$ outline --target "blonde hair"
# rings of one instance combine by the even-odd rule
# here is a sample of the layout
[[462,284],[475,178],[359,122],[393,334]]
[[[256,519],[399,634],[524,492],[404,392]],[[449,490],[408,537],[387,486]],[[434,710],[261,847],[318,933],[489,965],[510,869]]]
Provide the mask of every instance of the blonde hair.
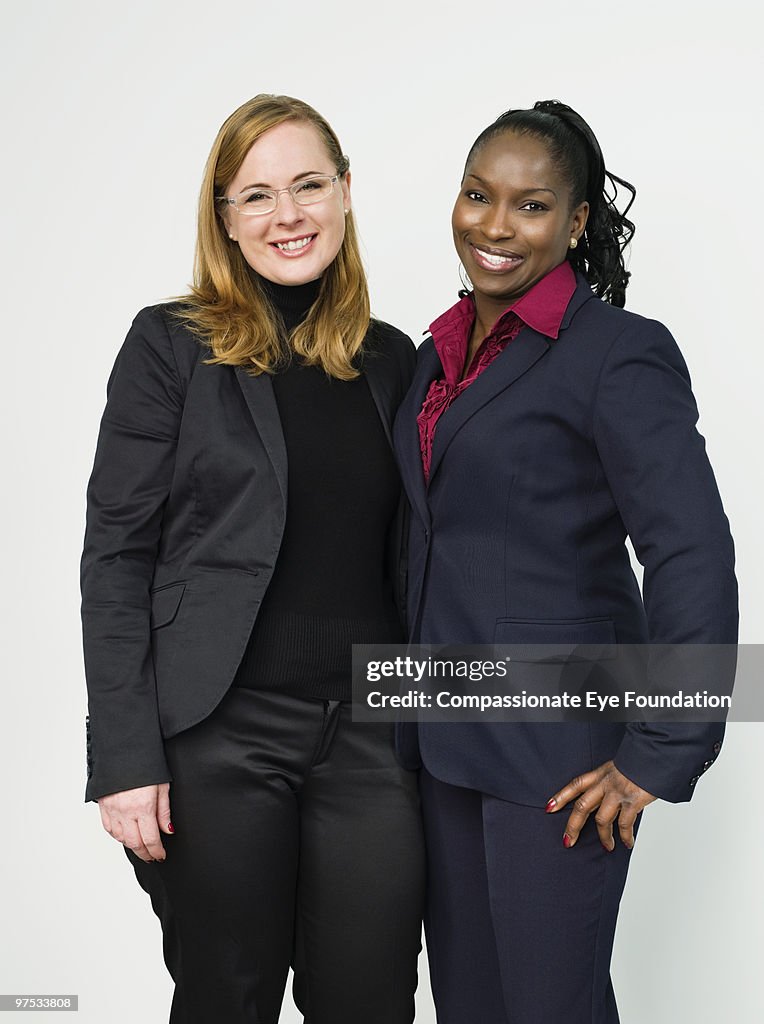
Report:
[[[253,144],[268,130],[287,121],[305,122],[317,128],[339,176],[344,178],[350,165],[331,126],[313,107],[293,97],[261,94],[247,101],[231,114],[219,130],[207,161],[200,193],[193,285],[189,294],[182,296],[174,313],[208,344],[213,354],[208,363],[247,367],[252,374],[273,373],[285,357],[279,318],[236,243],[229,239],[219,202]],[[352,212],[345,217],[345,234],[339,252],[323,275],[320,291],[305,320],[289,334],[290,348],[309,365],[321,365],[328,375],[345,381],[359,376],[352,362],[361,348],[370,320],[368,289]]]

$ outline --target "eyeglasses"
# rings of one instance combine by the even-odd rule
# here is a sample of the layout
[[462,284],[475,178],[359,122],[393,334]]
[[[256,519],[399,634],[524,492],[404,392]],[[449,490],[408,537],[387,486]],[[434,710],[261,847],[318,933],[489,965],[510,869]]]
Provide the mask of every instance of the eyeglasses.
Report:
[[281,194],[288,193],[296,204],[306,206],[317,203],[329,197],[339,176],[318,175],[313,177],[303,179],[286,188],[278,190],[251,188],[243,191],[233,198],[222,196],[218,198],[236,209],[237,213],[247,216],[258,216],[275,212]]

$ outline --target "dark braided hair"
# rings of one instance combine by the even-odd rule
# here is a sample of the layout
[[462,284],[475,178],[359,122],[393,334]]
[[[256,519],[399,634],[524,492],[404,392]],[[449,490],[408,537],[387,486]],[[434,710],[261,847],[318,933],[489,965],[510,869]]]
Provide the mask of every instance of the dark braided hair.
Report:
[[[585,276],[596,295],[615,306],[623,307],[630,273],[626,270],[623,254],[634,233],[634,225],[626,216],[635,198],[636,190],[631,184],[607,171],[599,144],[589,125],[570,107],[556,100],[538,101],[532,109],[509,110],[502,114],[478,136],[468,155],[467,166],[475,153],[489,140],[507,131],[538,138],[546,144],[553,159],[560,164],[567,178],[573,208],[585,201],[589,203],[589,214],[584,234],[579,240],[578,248],[568,251],[568,259],[573,267]],[[630,194],[622,213],[615,205],[620,187]]]

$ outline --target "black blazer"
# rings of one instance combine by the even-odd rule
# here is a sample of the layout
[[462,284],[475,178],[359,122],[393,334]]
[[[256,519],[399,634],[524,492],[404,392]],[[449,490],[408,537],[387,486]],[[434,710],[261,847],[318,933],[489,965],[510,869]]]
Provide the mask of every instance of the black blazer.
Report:
[[[287,495],[287,455],[270,376],[252,376],[243,369],[203,363],[209,352],[171,313],[171,307],[159,305],[142,310],[136,317],[111,374],[88,496],[87,523],[81,575],[85,666],[89,698],[87,799],[170,779],[162,741],[203,720],[216,706],[232,682],[275,566],[285,522]],[[414,368],[415,351],[411,340],[393,327],[373,320],[366,338],[362,368],[389,439],[394,413],[407,389]],[[399,573],[397,537],[390,537],[391,572]]]
[[[733,543],[702,438],[695,428],[698,416],[684,360],[666,327],[598,300],[580,275],[556,342],[526,327],[440,418],[435,436],[429,486],[424,485],[416,419],[430,382],[443,371],[431,338],[421,346],[415,379],[395,422],[395,440],[404,484],[413,508],[409,544],[409,616],[413,640],[425,643],[526,644],[736,644],[738,618]],[[581,722],[552,724],[420,724],[398,728],[403,761],[413,767],[420,751],[430,771],[444,780],[523,803],[540,804],[574,776],[613,757],[621,771],[651,793],[675,802],[690,799],[696,780],[719,754],[722,725],[594,724]],[[624,543],[628,533],[644,569],[643,600]],[[704,663],[685,688],[703,690]]]

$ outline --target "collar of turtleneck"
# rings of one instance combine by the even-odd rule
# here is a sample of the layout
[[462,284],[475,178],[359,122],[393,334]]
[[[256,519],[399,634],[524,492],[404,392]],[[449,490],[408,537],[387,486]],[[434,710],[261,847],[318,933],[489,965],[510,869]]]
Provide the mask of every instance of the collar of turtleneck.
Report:
[[303,284],[291,286],[278,284],[260,276],[259,281],[273,306],[280,314],[288,331],[292,330],[304,320],[310,308],[317,298],[321,287],[321,278]]

